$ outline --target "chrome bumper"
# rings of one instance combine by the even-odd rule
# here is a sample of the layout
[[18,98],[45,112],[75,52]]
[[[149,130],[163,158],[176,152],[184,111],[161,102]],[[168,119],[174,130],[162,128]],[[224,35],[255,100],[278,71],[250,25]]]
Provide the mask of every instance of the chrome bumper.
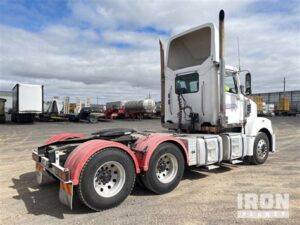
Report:
[[60,185],[59,198],[62,203],[67,206],[72,210],[73,194],[74,196],[73,189],[73,184],[71,180],[70,179],[70,173],[68,169],[61,166],[56,163],[50,163],[48,158],[41,156],[39,156],[36,150],[33,150],[32,154],[32,158],[36,163],[36,175],[38,184],[41,185],[48,183],[51,178],[52,178],[48,173],[52,174],[53,175],[58,179],[60,180]]
[[32,158],[35,162],[39,164],[38,167],[42,167],[38,169],[42,169],[46,170],[52,174],[56,177],[61,181],[66,182],[71,182],[70,178],[70,174],[68,169],[61,166],[56,163],[49,163],[49,159],[45,157],[41,156],[40,157],[35,149],[32,153]]

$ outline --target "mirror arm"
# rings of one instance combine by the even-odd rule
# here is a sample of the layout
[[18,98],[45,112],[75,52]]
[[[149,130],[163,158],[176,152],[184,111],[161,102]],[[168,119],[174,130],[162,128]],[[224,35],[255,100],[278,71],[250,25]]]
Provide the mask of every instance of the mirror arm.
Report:
[[240,88],[241,94],[245,95],[245,92],[244,85],[240,85]]

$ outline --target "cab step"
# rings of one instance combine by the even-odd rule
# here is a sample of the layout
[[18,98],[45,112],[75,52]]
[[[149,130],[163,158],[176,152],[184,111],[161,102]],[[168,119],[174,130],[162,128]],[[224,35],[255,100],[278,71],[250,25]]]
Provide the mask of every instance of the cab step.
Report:
[[239,164],[244,162],[242,160],[234,159],[236,160],[232,160],[231,163],[232,164]]
[[208,170],[211,170],[219,168],[221,166],[215,165],[210,165],[206,166],[207,171]]

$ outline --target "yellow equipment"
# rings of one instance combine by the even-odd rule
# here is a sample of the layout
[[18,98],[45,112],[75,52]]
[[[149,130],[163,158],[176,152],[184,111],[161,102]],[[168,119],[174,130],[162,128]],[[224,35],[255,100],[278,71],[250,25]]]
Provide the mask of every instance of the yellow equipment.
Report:
[[262,113],[263,111],[263,97],[261,96],[249,96],[249,98],[255,102],[257,106],[257,109],[258,113]]
[[286,97],[282,97],[279,102],[279,104],[278,111],[287,112],[290,110],[290,102],[288,98]]
[[74,113],[75,112],[76,104],[74,103],[70,103],[69,105],[69,109],[70,113]]

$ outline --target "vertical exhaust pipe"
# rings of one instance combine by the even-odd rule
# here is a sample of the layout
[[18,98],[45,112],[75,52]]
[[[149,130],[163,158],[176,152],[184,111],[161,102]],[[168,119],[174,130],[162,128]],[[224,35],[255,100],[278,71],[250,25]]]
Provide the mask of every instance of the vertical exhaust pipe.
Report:
[[165,112],[165,68],[164,55],[164,51],[163,44],[160,39],[159,41],[160,49],[160,55],[161,73],[161,121],[162,125],[164,124]]
[[225,73],[225,69],[224,50],[224,22],[225,14],[224,10],[220,10],[219,15],[219,48],[220,68],[220,82],[219,80],[220,85],[219,89],[220,103],[220,125],[222,128],[226,127],[225,110],[226,110],[225,101],[224,81]]

